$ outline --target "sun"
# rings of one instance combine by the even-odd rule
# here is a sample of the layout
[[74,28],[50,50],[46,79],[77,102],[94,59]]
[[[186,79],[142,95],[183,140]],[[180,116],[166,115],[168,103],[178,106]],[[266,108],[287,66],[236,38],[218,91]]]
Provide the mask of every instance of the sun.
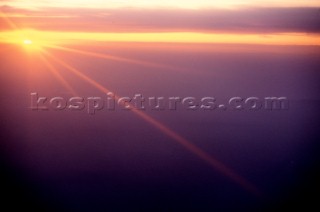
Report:
[[31,45],[33,42],[30,40],[27,39],[22,42],[26,45]]
[[32,40],[28,39],[24,39],[23,41],[22,39],[22,44],[24,49],[28,52],[40,52],[38,51],[42,49],[41,43],[40,45],[38,41],[36,42]]
[[23,41],[22,39],[22,43],[24,48],[27,52],[37,52],[40,48],[41,47],[37,45],[39,44],[34,43],[32,40],[28,39],[24,39]]

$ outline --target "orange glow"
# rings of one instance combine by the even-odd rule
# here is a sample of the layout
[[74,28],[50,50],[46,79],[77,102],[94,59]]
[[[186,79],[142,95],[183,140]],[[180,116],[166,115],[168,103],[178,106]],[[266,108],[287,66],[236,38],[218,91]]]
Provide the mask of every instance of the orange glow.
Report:
[[80,32],[67,32],[49,31],[27,30],[17,30],[13,31],[5,31],[1,33],[2,42],[9,43],[15,43],[23,41],[23,37],[31,37],[36,40],[38,45],[49,45],[64,44],[81,43],[84,41],[111,42],[133,42],[152,43],[150,42],[159,43],[215,43],[238,44],[251,44],[274,45],[320,45],[320,36],[315,34],[293,33],[271,34],[243,34],[209,33],[187,32],[150,33],[102,33]]

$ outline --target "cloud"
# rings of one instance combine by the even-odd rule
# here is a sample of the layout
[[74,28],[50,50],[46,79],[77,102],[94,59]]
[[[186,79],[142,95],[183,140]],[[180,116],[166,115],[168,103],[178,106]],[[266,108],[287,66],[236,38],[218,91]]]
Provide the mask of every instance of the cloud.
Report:
[[[22,10],[6,6],[1,8],[10,18],[14,22],[21,28],[32,28],[42,30],[48,30],[98,32],[176,32],[184,31],[201,32],[219,32],[242,33],[274,33],[291,32],[314,33],[320,33],[320,8],[246,8],[233,10],[229,9],[204,9],[200,10],[172,9],[123,9],[74,9],[48,8],[34,11],[30,10]],[[2,26],[2,31],[6,28]]]

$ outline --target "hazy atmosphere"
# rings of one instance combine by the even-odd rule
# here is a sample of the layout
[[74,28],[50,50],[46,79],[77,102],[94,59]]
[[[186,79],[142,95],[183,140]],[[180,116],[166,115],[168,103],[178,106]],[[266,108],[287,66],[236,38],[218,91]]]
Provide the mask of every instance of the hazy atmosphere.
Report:
[[23,204],[25,209],[49,211],[271,211],[298,208],[318,207],[312,192],[317,192],[319,135],[320,25],[320,1],[257,1],[253,0],[213,1],[120,1],[13,1],[0,1],[0,39],[1,128],[0,161],[4,199],[3,205],[14,209]]

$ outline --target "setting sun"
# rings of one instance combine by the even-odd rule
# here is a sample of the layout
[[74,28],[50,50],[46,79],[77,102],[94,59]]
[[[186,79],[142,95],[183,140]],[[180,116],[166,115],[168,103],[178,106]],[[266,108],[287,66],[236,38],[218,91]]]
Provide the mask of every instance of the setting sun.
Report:
[[32,43],[32,41],[30,40],[25,40],[22,42],[26,45],[31,45]]

